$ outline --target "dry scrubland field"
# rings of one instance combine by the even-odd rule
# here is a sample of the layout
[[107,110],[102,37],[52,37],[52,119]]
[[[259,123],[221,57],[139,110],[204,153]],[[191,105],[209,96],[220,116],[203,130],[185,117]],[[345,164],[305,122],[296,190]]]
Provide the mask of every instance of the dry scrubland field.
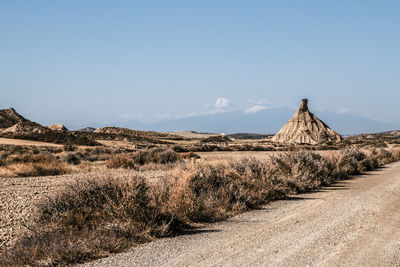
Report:
[[[240,139],[226,136],[204,135],[197,133],[172,133],[165,134],[136,132],[132,135],[107,131],[92,134],[98,145],[65,145],[39,141],[0,138],[0,253],[0,265],[50,265],[79,263],[124,251],[132,246],[162,237],[194,231],[208,222],[220,221],[249,210],[255,209],[273,200],[284,199],[295,194],[311,191],[400,159],[399,135],[394,132],[374,135],[363,135],[347,138],[341,142],[323,145],[284,145],[272,142],[269,137],[262,139]],[[79,133],[81,140],[91,137],[91,133]]]

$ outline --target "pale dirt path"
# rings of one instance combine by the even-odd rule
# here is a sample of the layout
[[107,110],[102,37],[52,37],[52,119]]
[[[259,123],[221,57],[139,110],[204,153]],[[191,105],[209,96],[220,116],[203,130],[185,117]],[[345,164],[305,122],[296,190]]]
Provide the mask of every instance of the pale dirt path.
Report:
[[225,222],[208,225],[202,233],[162,239],[136,247],[127,252],[86,264],[88,266],[308,266],[400,266],[400,161],[386,167],[324,189],[319,192],[299,195],[290,200],[280,201],[269,204],[262,209],[239,215]]

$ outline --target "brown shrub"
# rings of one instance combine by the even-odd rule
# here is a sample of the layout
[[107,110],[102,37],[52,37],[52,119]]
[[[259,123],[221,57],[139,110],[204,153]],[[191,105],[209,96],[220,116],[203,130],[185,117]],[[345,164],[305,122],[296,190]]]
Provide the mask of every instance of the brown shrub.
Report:
[[337,170],[338,178],[346,178],[353,175],[360,174],[363,169],[363,165],[365,165],[365,160],[367,159],[366,155],[357,148],[346,148],[346,149],[340,152],[337,161],[336,166]]
[[196,153],[192,152],[184,152],[186,153],[182,153],[181,152],[180,157],[184,159],[188,159],[195,158],[193,159],[198,159],[202,158]]
[[81,162],[80,155],[77,153],[66,153],[68,154],[64,154],[61,159],[63,162],[67,162],[67,163],[75,165],[79,165]]
[[394,161],[393,154],[387,150],[385,149],[377,149],[379,150],[372,152],[376,154],[375,157],[377,158],[379,166],[380,165],[384,165],[390,163]]
[[106,166],[109,168],[116,168],[135,169],[136,167],[136,166],[133,159],[130,156],[126,155],[117,155],[113,157],[106,162]]
[[141,165],[152,163],[162,164],[173,163],[177,162],[180,158],[178,153],[171,149],[166,150],[162,148],[153,148],[155,149],[139,151],[133,154],[132,158],[136,164]]
[[322,185],[328,185],[332,183],[335,178],[334,173],[334,167],[333,163],[320,155],[316,153],[305,151],[301,151],[299,152],[282,154],[271,159],[271,165],[274,167],[272,172],[275,176],[275,183],[281,183],[291,194],[294,189],[295,194],[312,190]]
[[67,144],[63,146],[63,150],[67,152],[69,152],[76,151],[77,149],[77,147],[75,145]]
[[175,231],[184,226],[171,215],[162,212],[157,206],[151,189],[143,177],[138,176],[120,178],[108,177],[78,181],[68,186],[65,190],[41,202],[38,206],[37,213],[30,228],[32,233],[18,241],[13,248],[3,254],[0,260],[0,265],[47,265],[51,266],[78,263],[109,254],[122,251],[133,244],[143,242],[155,237],[168,235],[171,230]]
[[70,172],[70,169],[64,164],[56,160],[51,162],[45,163],[41,162],[33,163],[20,163],[10,166],[10,168],[12,168],[14,173],[18,176],[22,177],[39,176],[47,176],[60,175],[65,174]]
[[400,147],[394,147],[393,149],[392,147],[391,154],[392,152],[392,157],[393,161],[397,161],[400,160]]

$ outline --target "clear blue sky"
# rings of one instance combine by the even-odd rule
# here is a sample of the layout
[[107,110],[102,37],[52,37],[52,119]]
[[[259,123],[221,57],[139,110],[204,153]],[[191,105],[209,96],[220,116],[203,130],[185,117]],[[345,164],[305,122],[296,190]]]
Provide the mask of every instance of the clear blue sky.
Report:
[[43,124],[62,122],[68,125],[79,125],[93,122],[107,123],[133,119],[147,121],[210,112],[220,109],[248,109],[260,107],[298,106],[301,97],[308,97],[314,110],[344,112],[400,124],[400,1],[302,1],[298,0],[254,1],[171,1],[39,1],[0,0],[0,108],[14,107],[24,115]]

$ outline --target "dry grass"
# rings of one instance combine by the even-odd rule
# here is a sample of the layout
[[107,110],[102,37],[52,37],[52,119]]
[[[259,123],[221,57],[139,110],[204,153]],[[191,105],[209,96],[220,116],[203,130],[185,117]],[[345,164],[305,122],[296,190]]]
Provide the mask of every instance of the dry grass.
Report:
[[218,221],[242,212],[256,208],[272,200],[283,198],[290,194],[304,192],[316,189],[322,185],[328,185],[336,181],[392,161],[400,159],[400,150],[360,150],[354,148],[324,155],[306,151],[278,154],[264,161],[253,159],[244,159],[237,161],[218,160],[213,162],[200,162],[189,164],[178,164],[174,170],[168,172],[157,182],[150,184],[144,177],[134,174],[121,178],[94,178],[75,182],[65,190],[41,202],[30,226],[31,234],[22,238],[9,250],[3,252],[0,258],[0,265],[52,265],[77,263],[122,251],[133,245],[158,237],[179,233],[193,223]]
[[180,158],[178,154],[174,151],[170,149],[158,148],[153,148],[155,149],[139,151],[133,154],[132,157],[135,163],[139,165],[142,165],[150,163],[164,164],[177,162]]
[[2,168],[8,170],[8,172],[3,170],[3,172],[7,174],[7,176],[18,176],[23,177],[36,176],[40,176],[59,175],[69,173],[70,169],[67,164],[63,163],[56,159],[53,155],[49,154],[32,154],[27,153],[20,155],[14,155],[6,160],[3,160]]
[[106,162],[106,166],[109,168],[116,168],[135,169],[136,167],[136,166],[133,159],[130,156],[126,155],[116,155],[116,156],[110,159]]
[[106,163],[107,168],[118,168],[133,169],[137,169],[137,167],[141,165],[156,164],[168,164],[175,163],[181,159],[180,155],[174,151],[170,149],[158,148],[148,150],[144,150],[129,154],[118,154],[111,157]]

